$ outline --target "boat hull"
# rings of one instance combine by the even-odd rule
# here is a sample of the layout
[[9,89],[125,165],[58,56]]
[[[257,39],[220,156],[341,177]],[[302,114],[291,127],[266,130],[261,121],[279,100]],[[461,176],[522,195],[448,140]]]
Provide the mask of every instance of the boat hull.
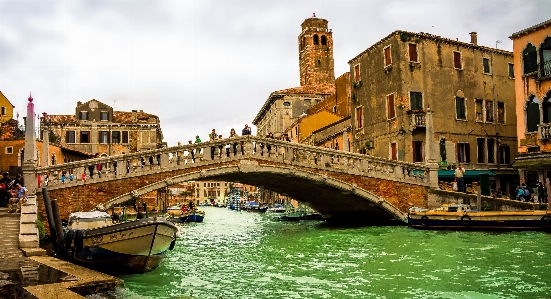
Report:
[[203,222],[204,218],[205,212],[201,211],[194,211],[190,212],[182,213],[180,216],[172,218],[174,222],[180,223],[189,222]]
[[518,211],[516,212],[457,212],[411,212],[408,216],[408,226],[413,228],[428,229],[449,229],[484,230],[550,230],[551,226],[551,214],[546,211]]
[[65,239],[69,255],[79,264],[97,270],[113,274],[137,274],[151,271],[158,267],[164,257],[167,250],[172,249],[174,245],[177,228],[174,224],[164,219],[149,218],[115,224],[98,228],[78,231],[74,230],[71,234],[67,232]]

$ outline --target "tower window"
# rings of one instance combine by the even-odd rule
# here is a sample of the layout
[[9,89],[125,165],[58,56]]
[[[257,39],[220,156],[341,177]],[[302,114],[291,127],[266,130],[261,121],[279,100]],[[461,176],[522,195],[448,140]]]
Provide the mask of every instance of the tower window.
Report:
[[318,62],[318,67],[321,67],[321,60],[318,59],[317,64]]
[[313,41],[314,45],[318,45],[319,43],[319,38],[317,34],[316,33],[313,37]]
[[6,115],[6,107],[2,106],[1,109],[1,115]]
[[79,119],[82,120],[88,120],[88,112],[86,111],[81,111],[79,114]]
[[327,46],[327,39],[325,35],[322,35],[321,38],[321,44],[325,46],[326,44]]

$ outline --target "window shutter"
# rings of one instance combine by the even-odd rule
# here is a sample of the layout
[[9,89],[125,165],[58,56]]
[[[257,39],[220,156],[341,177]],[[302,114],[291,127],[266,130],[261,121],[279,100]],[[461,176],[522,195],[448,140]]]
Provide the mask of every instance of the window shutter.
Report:
[[66,133],[65,136],[65,143],[69,143],[69,131],[64,132]]
[[391,59],[390,46],[384,49],[385,61],[385,66],[387,66],[391,64]]
[[454,52],[454,67],[458,69],[462,68],[461,67],[461,54],[458,52]]
[[416,142],[414,141],[412,141],[413,157],[413,162],[416,162],[417,155]]
[[388,119],[391,119],[395,117],[394,97],[394,94],[391,94],[387,96],[388,114]]
[[469,143],[465,143],[466,160],[466,163],[470,163],[470,145]]
[[415,62],[419,61],[418,60],[417,55],[417,49],[416,44],[409,44],[409,53],[410,61]]

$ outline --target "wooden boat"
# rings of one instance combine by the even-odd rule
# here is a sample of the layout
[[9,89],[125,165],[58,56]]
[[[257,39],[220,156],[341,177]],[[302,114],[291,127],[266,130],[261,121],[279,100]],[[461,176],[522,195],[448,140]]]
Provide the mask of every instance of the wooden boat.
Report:
[[268,206],[262,206],[255,202],[249,202],[244,205],[246,211],[251,212],[264,213],[268,210]]
[[173,206],[168,208],[167,207],[167,212],[171,217],[171,219],[175,222],[179,223],[188,222],[203,222],[205,214],[205,212],[197,209],[182,211],[182,208],[178,206]]
[[551,211],[547,210],[513,211],[471,211],[470,206],[462,204],[453,204],[430,210],[416,207],[410,208],[408,215],[408,226],[413,228],[430,229],[450,229],[493,230],[550,230],[551,226]]
[[109,213],[97,212],[80,212],[71,214],[67,226],[64,239],[64,245],[67,256],[71,258],[77,263],[96,270],[113,274],[137,274],[151,271],[157,267],[165,256],[166,251],[174,249],[177,228],[173,223],[162,218],[144,218],[137,220],[114,224]]

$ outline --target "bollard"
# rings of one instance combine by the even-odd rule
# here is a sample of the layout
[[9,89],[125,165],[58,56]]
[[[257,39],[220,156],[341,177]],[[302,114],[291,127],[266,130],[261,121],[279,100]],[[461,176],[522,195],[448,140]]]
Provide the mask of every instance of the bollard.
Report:
[[[42,188],[42,191],[45,208],[47,217],[48,224],[50,231],[50,235],[53,240],[56,240],[56,231],[55,224],[52,212],[52,209],[48,193],[46,188]],[[58,243],[54,243],[55,246]]]
[[59,249],[64,248],[63,245],[64,237],[62,225],[61,220],[58,203],[56,199],[52,199],[51,202],[52,212],[54,220],[56,232],[57,240],[57,244]]

